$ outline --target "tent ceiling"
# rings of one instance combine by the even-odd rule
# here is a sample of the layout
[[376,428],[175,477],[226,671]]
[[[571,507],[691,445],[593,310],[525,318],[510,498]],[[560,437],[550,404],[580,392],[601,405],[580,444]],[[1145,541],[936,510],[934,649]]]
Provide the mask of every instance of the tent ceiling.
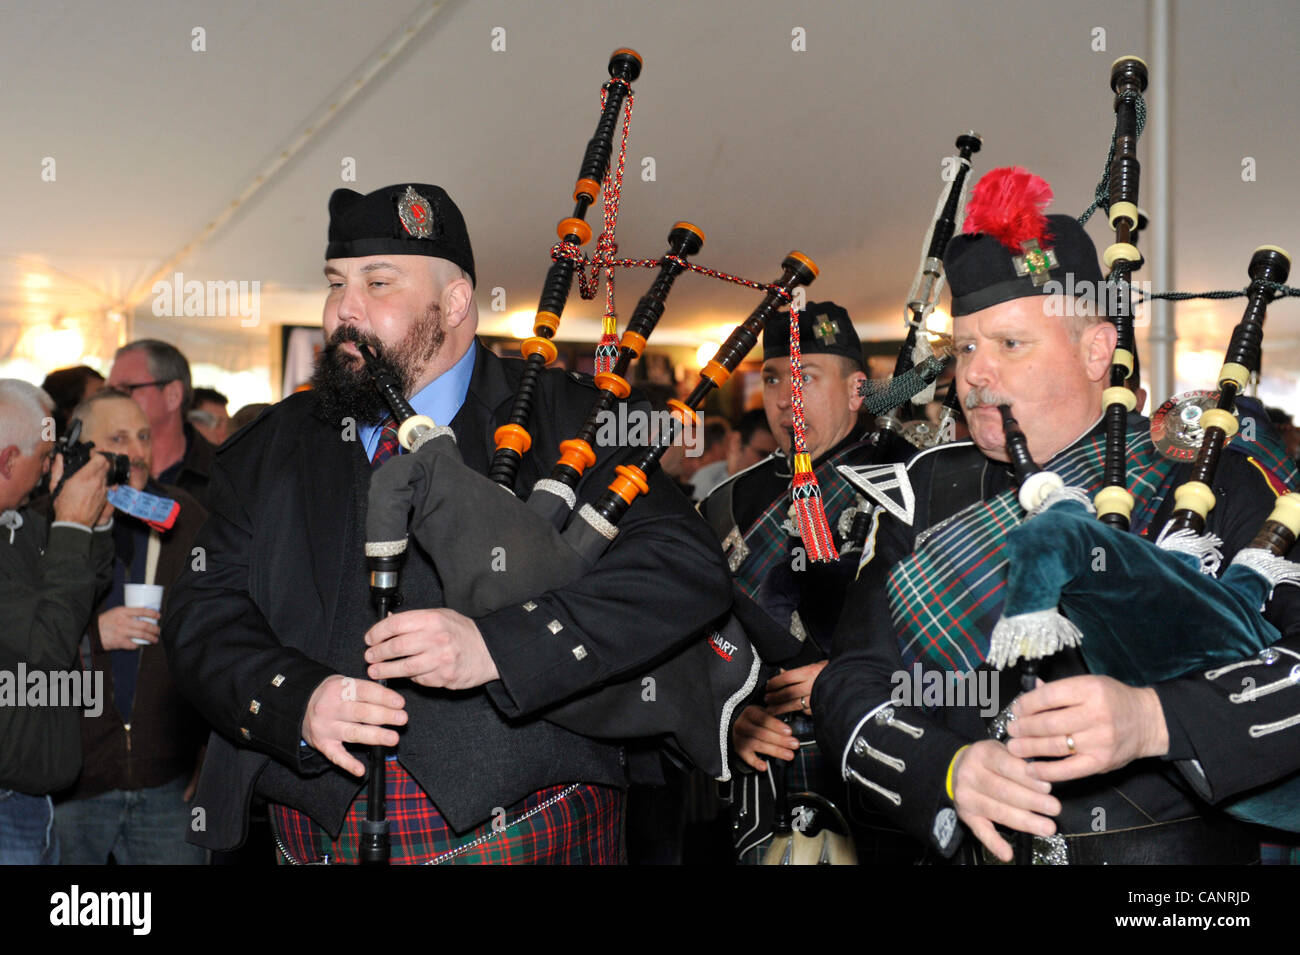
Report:
[[[975,171],[1017,162],[1045,175],[1057,189],[1056,211],[1082,212],[1101,170],[1111,127],[1108,65],[1117,54],[1147,51],[1146,5],[1105,0],[1090,5],[1040,1],[787,4],[773,0],[524,3],[483,0],[443,3],[422,30],[217,230],[176,263],[187,279],[261,283],[260,325],[241,328],[239,318],[153,318],[148,278],[199,236],[431,6],[418,0],[202,3],[128,0],[119,3],[51,2],[10,14],[0,46],[5,148],[0,151],[0,184],[7,221],[0,243],[0,356],[17,347],[16,327],[71,316],[94,322],[124,305],[138,331],[265,349],[268,323],[318,321],[327,196],[343,184],[363,191],[406,178],[446,185],[466,214],[476,246],[484,328],[504,331],[506,317],[490,310],[492,288],[504,288],[507,312],[534,305],[553,235],[596,114],[607,54],[618,45],[634,46],[647,64],[637,85],[619,240],[624,254],[658,255],[673,220],[691,218],[709,234],[700,262],[759,279],[771,279],[787,249],[800,247],[823,266],[813,297],[832,297],[849,307],[864,334],[896,338],[901,307],[956,133],[974,127],[986,138]],[[1300,249],[1295,200],[1295,130],[1300,127],[1300,6],[1286,0],[1234,5],[1181,0],[1173,4],[1173,90],[1147,93],[1151,110],[1171,109],[1175,286],[1186,289],[1242,287],[1250,250],[1264,242]],[[666,341],[701,342],[752,308],[752,294],[695,277],[681,281],[661,328]],[[1238,303],[1179,306],[1179,333],[1188,348],[1221,349]],[[1300,314],[1288,303],[1275,308],[1268,353],[1274,370],[1300,369]],[[600,308],[575,297],[563,331],[591,337]],[[625,314],[649,276],[622,274],[620,297]],[[196,27],[205,30],[206,53],[190,49]],[[806,52],[791,50],[794,29],[806,31]],[[56,181],[41,178],[46,156],[55,160]],[[341,180],[346,159],[355,160],[356,182]],[[493,50],[493,28],[504,28],[505,51]],[[1105,29],[1106,51],[1092,50],[1096,28]],[[642,181],[645,158],[654,158],[655,179]],[[1246,158],[1254,159],[1255,181],[1242,181]],[[1104,245],[1103,222],[1089,228]]]

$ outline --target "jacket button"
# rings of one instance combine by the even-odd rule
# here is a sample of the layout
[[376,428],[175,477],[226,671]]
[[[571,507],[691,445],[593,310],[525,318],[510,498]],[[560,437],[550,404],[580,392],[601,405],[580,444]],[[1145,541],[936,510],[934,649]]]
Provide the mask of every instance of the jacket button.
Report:
[[240,726],[240,733],[242,737],[246,740],[251,740],[251,735],[248,729]]
[[261,706],[260,701],[255,699],[250,702],[249,708],[250,714],[257,715],[260,711]]

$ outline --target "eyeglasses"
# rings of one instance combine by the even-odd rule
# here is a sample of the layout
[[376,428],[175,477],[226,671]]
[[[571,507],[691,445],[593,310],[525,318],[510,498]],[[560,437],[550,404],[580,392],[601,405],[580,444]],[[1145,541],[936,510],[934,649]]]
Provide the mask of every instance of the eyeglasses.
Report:
[[124,384],[116,386],[121,390],[129,394],[133,395],[136,389],[151,387],[161,387],[178,379],[166,379],[133,384]]

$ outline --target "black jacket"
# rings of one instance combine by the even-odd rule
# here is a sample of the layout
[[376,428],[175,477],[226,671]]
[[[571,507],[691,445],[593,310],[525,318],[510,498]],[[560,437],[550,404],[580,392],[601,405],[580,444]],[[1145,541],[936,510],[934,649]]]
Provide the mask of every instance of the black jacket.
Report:
[[[109,609],[106,598],[97,605],[88,629],[88,655],[81,661],[89,669],[102,674],[105,704],[100,715],[81,719],[82,769],[75,786],[58,796],[62,799],[83,799],[112,790],[137,790],[161,785],[193,771],[197,754],[208,732],[191,705],[179,694],[169,672],[162,643],[132,651],[137,656],[137,682],[128,726],[114,703],[115,690],[111,652],[103,647],[99,626],[99,615]],[[193,497],[176,487],[149,482],[147,492],[176,499],[181,508],[173,527],[162,536],[155,582],[165,587],[162,612],[166,613],[175,580],[199,556],[192,551],[196,535],[207,513]],[[119,516],[117,521],[133,521]]]
[[[195,804],[204,809],[204,828],[192,840],[215,849],[230,848],[243,840],[252,791],[306,812],[335,834],[360,783],[299,742],[309,695],[332,672],[364,678],[362,635],[374,622],[362,545],[370,467],[356,431],[325,420],[312,393],[289,397],[219,449],[209,488],[209,521],[197,539],[207,554],[206,570],[181,577],[163,627],[175,680],[214,727]],[[708,528],[658,474],[619,527],[621,533],[593,573],[565,588],[536,596],[533,611],[514,605],[476,620],[502,678],[472,692],[439,691],[399,682],[410,715],[397,755],[457,831],[465,831],[536,790],[564,782],[626,784],[623,748],[576,735],[537,718],[549,705],[647,667],[667,650],[681,645],[728,607],[728,577]],[[522,363],[502,361],[480,344],[467,396],[452,425],[466,464],[485,473],[493,448],[492,434],[508,417]],[[542,375],[531,423],[532,451],[525,456],[516,487],[529,490],[557,458],[559,442],[576,435],[598,393],[588,380],[550,370]],[[408,557],[400,579],[405,609],[441,606],[441,590],[431,564],[418,547]],[[599,461],[579,487],[579,499],[593,500],[608,483],[622,456],[597,447]]]
[[[910,526],[889,516],[881,520],[872,561],[864,566],[844,606],[831,663],[815,684],[812,703],[820,741],[847,772],[854,771],[894,794],[896,806],[878,793],[873,800],[909,832],[947,857],[956,851],[964,827],[955,826],[945,788],[946,771],[955,753],[963,745],[988,737],[988,721],[977,706],[942,706],[929,713],[916,706],[892,706],[896,720],[925,732],[919,740],[893,725],[865,717],[889,701],[904,669],[889,612],[886,579],[892,566],[911,552],[918,534],[976,500],[986,500],[1014,485],[1008,466],[986,459],[970,442],[958,442],[915,457],[907,470],[915,496],[915,516]],[[1232,826],[1197,796],[1225,797],[1300,768],[1300,747],[1283,733],[1251,740],[1248,725],[1288,717],[1300,710],[1300,686],[1239,707],[1229,702],[1229,693],[1241,689],[1240,680],[1209,681],[1198,671],[1157,686],[1169,731],[1170,749],[1167,758],[1139,760],[1113,773],[1053,785],[1064,809],[1056,821],[1061,834],[1088,833],[1100,817],[1109,831],[1200,815]],[[1223,539],[1224,566],[1248,542],[1267,516],[1275,499],[1257,467],[1241,454],[1225,453],[1213,487],[1218,500],[1207,527]],[[1300,592],[1290,586],[1278,588],[1266,615],[1281,631],[1293,654],[1300,649]],[[1044,661],[1039,674],[1049,681],[1088,672],[1078,651],[1065,650]],[[1018,692],[1018,672],[1012,668],[989,677],[998,681],[998,705],[1007,705]],[[1171,493],[1148,529],[1153,540],[1173,510]],[[872,749],[902,761],[892,768],[871,754]],[[1274,670],[1290,669],[1300,658],[1284,656]],[[1260,683],[1275,676],[1258,667]]]
[[0,676],[9,686],[0,688],[0,788],[41,796],[71,783],[82,764],[79,731],[82,709],[73,707],[25,706],[6,698],[7,693],[25,693],[28,687],[18,684],[19,672],[71,671],[80,676],[76,648],[93,613],[96,597],[108,584],[113,551],[112,536],[108,529],[92,532],[65,526],[51,527],[39,513],[29,508],[19,511],[24,523],[11,534],[8,527],[0,527]]

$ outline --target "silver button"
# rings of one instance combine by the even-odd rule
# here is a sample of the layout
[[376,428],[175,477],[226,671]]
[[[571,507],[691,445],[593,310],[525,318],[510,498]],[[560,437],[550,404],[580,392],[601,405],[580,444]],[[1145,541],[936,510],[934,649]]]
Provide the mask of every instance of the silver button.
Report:
[[240,732],[241,736],[246,740],[251,740],[251,734],[247,728],[241,727]]
[[583,645],[578,645],[573,648],[572,652],[577,660],[582,660],[586,658],[587,652]]
[[547,625],[548,630],[553,634],[558,634],[563,629],[563,625],[557,620],[552,620]]
[[272,679],[271,684],[275,687],[280,687],[284,683],[286,678],[283,674],[278,674]]
[[1268,647],[1259,652],[1258,657],[1265,665],[1271,665],[1276,662],[1279,657],[1279,652],[1272,647]]
[[250,702],[249,708],[250,714],[257,715],[260,711],[261,706],[260,701],[255,699]]
[[865,740],[858,736],[853,743],[853,752],[858,755],[863,755],[868,750],[868,745]]
[[536,609],[537,609],[538,605],[536,602],[530,600],[522,605],[523,610],[530,613]]

